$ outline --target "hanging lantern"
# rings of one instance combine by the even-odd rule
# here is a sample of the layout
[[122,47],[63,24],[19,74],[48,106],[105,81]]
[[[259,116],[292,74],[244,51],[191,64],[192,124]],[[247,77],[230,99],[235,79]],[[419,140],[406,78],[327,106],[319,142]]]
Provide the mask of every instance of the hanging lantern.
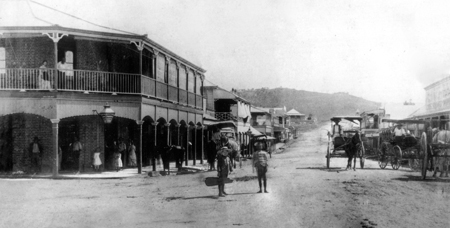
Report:
[[111,123],[114,116],[115,116],[115,112],[111,109],[109,105],[105,105],[104,108],[104,110],[99,114],[102,118],[105,124],[107,124]]

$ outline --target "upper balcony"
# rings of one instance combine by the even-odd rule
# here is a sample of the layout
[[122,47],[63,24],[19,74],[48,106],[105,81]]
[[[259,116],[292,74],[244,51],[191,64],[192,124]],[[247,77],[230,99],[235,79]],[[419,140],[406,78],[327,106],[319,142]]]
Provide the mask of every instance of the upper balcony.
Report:
[[215,118],[222,121],[229,120],[236,121],[237,119],[236,115],[235,117],[232,112],[215,112]]
[[23,68],[0,68],[0,90],[18,91],[26,91],[30,90],[39,91],[52,90],[91,93],[103,93],[139,95],[158,99],[199,109],[203,109],[203,98],[202,96],[174,86],[156,80],[144,75],[137,74],[119,73],[98,71],[78,70],[63,70],[63,72],[55,69]]
[[202,90],[205,70],[192,63],[142,35],[105,32],[62,27],[56,26],[18,27],[0,27],[0,91],[41,90],[65,91],[89,93],[105,93],[142,96],[198,109],[203,109],[203,98]]

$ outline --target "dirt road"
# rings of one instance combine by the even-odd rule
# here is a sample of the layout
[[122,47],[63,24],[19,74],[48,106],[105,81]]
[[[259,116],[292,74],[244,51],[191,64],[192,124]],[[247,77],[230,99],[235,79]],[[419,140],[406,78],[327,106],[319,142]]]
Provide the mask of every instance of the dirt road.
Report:
[[258,186],[249,161],[244,162],[242,168],[238,168],[230,177],[236,181],[226,186],[226,190],[230,195],[224,198],[217,198],[217,188],[204,186],[204,177],[215,176],[216,172],[206,172],[187,175],[156,177],[144,176],[119,180],[58,180],[0,179],[0,227],[194,227],[361,227],[361,223],[365,218],[377,224],[377,227],[450,227],[450,216],[449,203],[450,183],[448,178],[421,181],[418,174],[406,168],[381,170],[376,162],[367,160],[365,170],[344,171],[346,160],[334,157],[331,161],[332,170],[325,169],[326,132],[319,128],[302,134],[297,141],[282,153],[273,155],[270,161],[268,193],[257,194]]

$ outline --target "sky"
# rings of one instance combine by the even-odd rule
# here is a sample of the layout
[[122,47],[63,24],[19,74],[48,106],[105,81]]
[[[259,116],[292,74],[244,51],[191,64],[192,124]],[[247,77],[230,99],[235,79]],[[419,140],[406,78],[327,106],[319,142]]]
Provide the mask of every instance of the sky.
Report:
[[229,0],[225,1],[211,0],[142,0],[128,1],[98,0],[94,1],[80,0],[34,0],[38,2],[102,25],[139,34],[148,34],[149,38],[207,71],[205,75],[208,80],[226,89],[274,88],[281,87],[326,93],[345,92],[373,101],[384,102],[402,102],[406,100],[421,103],[425,103],[425,92],[424,87],[449,75],[450,71],[450,1],[417,1],[413,0],[397,1],[368,1],[358,0],[352,1],[332,0],[328,1],[312,0]]

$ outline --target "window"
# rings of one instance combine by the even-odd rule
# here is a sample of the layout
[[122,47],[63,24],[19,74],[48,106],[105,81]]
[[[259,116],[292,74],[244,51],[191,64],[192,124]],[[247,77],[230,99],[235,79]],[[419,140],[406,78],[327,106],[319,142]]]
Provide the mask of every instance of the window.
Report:
[[6,73],[6,69],[5,71],[6,65],[6,55],[5,48],[1,47],[0,48],[0,73],[2,74]]
[[187,90],[186,85],[186,72],[185,67],[181,65],[179,69],[179,88],[185,90]]
[[[71,51],[66,51],[65,54],[66,63],[64,63],[68,66],[67,67],[66,69],[73,70],[73,61],[74,63],[73,52]],[[67,75],[69,76],[73,76],[73,71],[67,71],[66,74]]]
[[195,93],[195,78],[194,78],[195,76],[193,71],[191,70],[189,70],[188,73],[188,91],[191,92]]
[[200,76],[199,74],[196,78],[196,94],[201,95],[202,93],[201,94],[202,86],[202,81]]
[[176,87],[177,85],[177,72],[176,65],[174,61],[170,61],[169,68],[169,85],[174,86]]
[[165,60],[164,56],[160,55],[157,55],[157,62],[156,60],[157,68],[156,66],[157,71],[157,75],[156,80],[162,82],[164,82],[165,76],[165,66],[166,68]]

